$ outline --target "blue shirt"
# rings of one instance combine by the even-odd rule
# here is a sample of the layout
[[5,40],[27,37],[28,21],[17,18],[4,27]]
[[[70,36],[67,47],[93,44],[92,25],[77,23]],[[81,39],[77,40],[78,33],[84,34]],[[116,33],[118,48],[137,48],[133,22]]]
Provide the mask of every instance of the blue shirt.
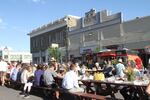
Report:
[[11,78],[14,82],[15,81],[17,80],[17,76],[19,69],[18,68],[14,68],[12,74],[11,73]]
[[125,66],[121,63],[118,63],[115,67],[116,71],[116,75],[121,76],[119,77],[124,77],[125,73],[124,75]]
[[34,74],[34,85],[36,86],[40,86],[40,84],[41,78],[44,73],[44,71],[42,70],[36,70]]

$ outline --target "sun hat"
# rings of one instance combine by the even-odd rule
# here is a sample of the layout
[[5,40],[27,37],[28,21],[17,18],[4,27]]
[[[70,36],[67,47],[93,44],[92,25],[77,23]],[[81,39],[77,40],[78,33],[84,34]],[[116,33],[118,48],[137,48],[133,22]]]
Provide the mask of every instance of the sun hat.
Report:
[[52,63],[52,61],[56,61],[56,60],[53,56],[50,60]]
[[97,66],[99,66],[99,63],[97,62],[94,64]]
[[118,62],[122,62],[122,59],[118,59]]

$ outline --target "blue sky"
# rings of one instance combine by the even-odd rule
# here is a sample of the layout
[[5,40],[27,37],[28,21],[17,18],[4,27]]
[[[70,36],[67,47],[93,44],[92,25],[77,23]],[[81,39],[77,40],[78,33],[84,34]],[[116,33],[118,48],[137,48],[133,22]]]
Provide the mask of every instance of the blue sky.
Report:
[[123,14],[123,19],[126,20],[130,20],[135,18],[136,17],[149,16],[150,14],[150,0],[0,0],[0,47],[3,46],[7,46],[13,48],[13,50],[21,51],[21,50],[25,51],[30,50],[30,39],[27,35],[30,31],[38,27],[63,17],[66,15],[72,15],[79,16],[83,17],[85,13],[86,12],[90,10],[91,8],[95,8],[97,12],[106,9],[110,11],[112,13],[122,12]]

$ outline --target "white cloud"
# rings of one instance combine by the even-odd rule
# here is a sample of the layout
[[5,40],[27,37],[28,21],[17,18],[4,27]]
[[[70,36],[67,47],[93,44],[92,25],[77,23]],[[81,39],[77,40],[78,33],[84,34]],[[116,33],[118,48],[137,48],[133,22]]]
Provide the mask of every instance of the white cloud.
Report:
[[32,2],[37,3],[43,3],[41,4],[45,3],[45,0],[32,0]]
[[3,20],[4,19],[0,18],[0,29],[5,29],[7,25]]
[[31,0],[34,2],[40,2],[42,0]]

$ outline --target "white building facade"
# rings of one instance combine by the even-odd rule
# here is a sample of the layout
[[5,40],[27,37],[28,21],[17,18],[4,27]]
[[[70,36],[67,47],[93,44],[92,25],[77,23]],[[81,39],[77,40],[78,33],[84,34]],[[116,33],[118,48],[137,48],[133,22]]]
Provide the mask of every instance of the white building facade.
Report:
[[19,61],[23,63],[31,63],[32,61],[32,54],[29,52],[15,51],[10,50],[6,49],[2,49],[4,50],[0,50],[0,58],[1,56],[3,60],[4,58],[4,60],[9,62],[14,61]]

